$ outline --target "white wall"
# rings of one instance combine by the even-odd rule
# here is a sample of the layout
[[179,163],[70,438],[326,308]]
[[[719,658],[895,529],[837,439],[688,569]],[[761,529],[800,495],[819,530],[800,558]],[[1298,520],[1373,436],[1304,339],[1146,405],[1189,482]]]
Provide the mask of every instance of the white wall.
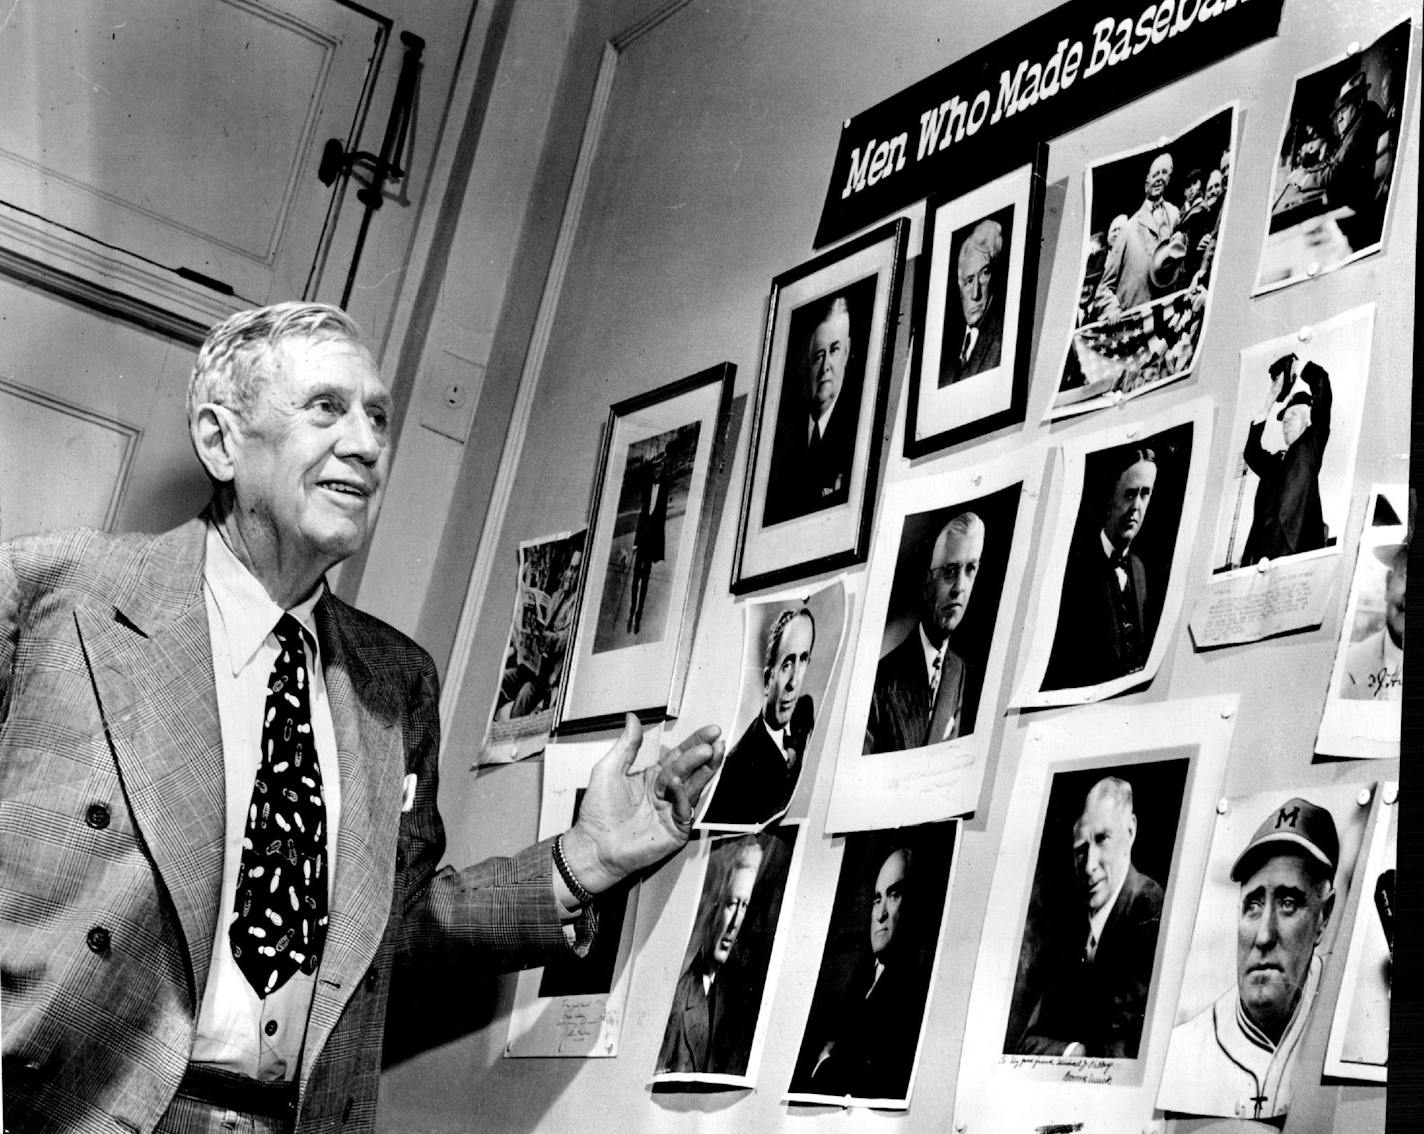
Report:
[[[1049,9],[1051,2],[850,4],[813,0],[791,5],[728,2],[684,6],[622,50],[607,121],[535,392],[533,423],[515,460],[513,493],[498,526],[494,564],[448,734],[441,800],[456,863],[524,844],[536,831],[540,766],[526,763],[477,776],[469,767],[492,702],[512,597],[517,541],[583,523],[607,405],[729,358],[738,368],[737,393],[753,392],[771,277],[808,259],[841,121]],[[1261,299],[1247,300],[1264,227],[1271,161],[1295,75],[1388,27],[1407,10],[1380,0],[1286,5],[1279,35],[1050,143],[1049,181],[1059,210],[1046,219],[1029,414],[1024,434],[953,454],[945,465],[958,468],[1026,440],[1071,438],[1105,424],[1093,418],[1049,428],[1039,423],[1055,382],[1075,303],[1084,162],[1179,129],[1232,97],[1242,101],[1243,120],[1217,291],[1196,377],[1134,403],[1143,413],[1209,394],[1219,406],[1204,516],[1193,551],[1188,610],[1205,576],[1238,379],[1237,351],[1371,299],[1378,304],[1367,421],[1361,440],[1345,562],[1351,562],[1366,486],[1406,479],[1416,237],[1418,110],[1412,110],[1385,255]],[[943,1130],[953,1114],[958,1063],[979,934],[1025,728],[1048,714],[1007,715],[989,762],[987,805],[967,826],[913,1107],[906,1117],[787,1108],[776,1101],[790,1074],[814,980],[814,961],[784,969],[757,1091],[653,1096],[647,1088],[696,895],[676,863],[644,885],[631,991],[619,1059],[601,1061],[501,1060],[512,984],[504,981],[494,999],[472,978],[467,1023],[434,1034],[444,1042],[393,1065],[383,1081],[382,1126],[390,1131],[783,1129],[814,1119],[818,1131],[888,1124],[904,1130]],[[1239,649],[1196,654],[1182,622],[1156,680],[1128,700],[1149,703],[1228,691],[1242,695],[1224,794],[1396,775],[1397,765],[1311,764],[1312,745],[1343,606],[1343,592],[1318,630]],[[520,239],[538,265],[547,264],[603,41],[655,6],[606,3],[585,3],[569,42]],[[453,487],[437,560],[418,571],[419,635],[446,665],[494,476],[485,447],[435,456],[432,476]],[[735,705],[721,659],[739,656],[741,615],[726,590],[748,431],[743,428],[685,702],[727,715]],[[796,956],[818,957],[838,865],[821,827],[831,767],[823,761],[806,837],[813,840],[787,926]],[[1302,1085],[1291,1117],[1291,1130],[1380,1130],[1385,1117],[1382,1087]],[[493,332],[490,375],[510,407],[544,278],[520,275],[517,255],[503,316]],[[372,557],[362,592],[397,594],[400,556]],[[447,305],[495,303],[468,279],[452,275]],[[391,488],[413,483],[404,441]],[[447,991],[440,1019],[463,1011],[459,989]],[[382,535],[432,541],[384,520]],[[1319,1067],[1325,1039],[1320,1029],[1305,1056]],[[524,139],[510,137],[508,159],[524,161]],[[831,736],[841,728],[839,704],[824,718]],[[488,444],[502,446],[505,407]],[[1014,624],[1029,617],[1026,591]],[[564,11],[539,25],[547,36]]]

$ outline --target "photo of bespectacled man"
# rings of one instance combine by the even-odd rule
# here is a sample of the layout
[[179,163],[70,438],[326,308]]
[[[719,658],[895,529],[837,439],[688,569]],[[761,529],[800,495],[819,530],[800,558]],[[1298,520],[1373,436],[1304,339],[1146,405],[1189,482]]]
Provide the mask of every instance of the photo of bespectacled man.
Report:
[[947,910],[947,894],[958,831],[957,820],[847,836],[816,987],[787,1097],[794,1101],[859,1100],[868,1104],[902,1108],[908,1102],[941,930]]
[[1016,483],[991,494],[905,517],[862,748],[866,754],[908,750],[973,734],[986,666],[1013,541],[1022,485]]
[[763,832],[718,840],[709,857],[696,916],[675,987],[655,1069],[655,1076],[743,1078],[747,1075],[759,1019],[763,1013],[769,967],[799,826],[782,825]]
[[1193,424],[1185,423],[1150,436],[1088,454],[1084,466],[1083,491],[1065,567],[1055,635],[1041,688],[1047,690],[1089,687],[1145,669],[1159,625],[1178,540],[1193,441]]
[[1074,1058],[1133,1059],[1138,1056],[1156,964],[1158,940],[1174,849],[1178,841],[1189,761],[1184,758],[1056,773],[1050,788],[1003,1045],[1003,1053]]

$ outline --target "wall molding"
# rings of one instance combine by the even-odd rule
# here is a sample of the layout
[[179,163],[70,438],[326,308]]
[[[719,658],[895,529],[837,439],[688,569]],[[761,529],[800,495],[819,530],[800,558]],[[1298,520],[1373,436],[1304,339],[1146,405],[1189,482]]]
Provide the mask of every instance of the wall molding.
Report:
[[442,747],[448,737],[467,674],[475,637],[501,539],[544,364],[596,157],[611,103],[615,77],[622,52],[691,2],[687,0],[670,0],[609,38],[604,46],[568,195],[560,222],[553,258],[541,295],[529,346],[520,375],[518,389],[505,443],[482,528],[441,693],[440,714],[447,727],[442,734]]

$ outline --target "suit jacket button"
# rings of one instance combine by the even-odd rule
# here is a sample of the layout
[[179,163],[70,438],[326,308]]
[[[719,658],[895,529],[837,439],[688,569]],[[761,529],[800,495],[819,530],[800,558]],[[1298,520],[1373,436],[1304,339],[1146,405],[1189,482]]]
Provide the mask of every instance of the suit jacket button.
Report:
[[89,949],[96,954],[106,953],[110,946],[110,934],[108,930],[100,926],[90,928],[86,936],[86,942]]
[[368,991],[374,992],[377,988],[379,984],[379,971],[373,966],[366,975],[365,980],[365,984]]
[[354,1098],[349,1096],[344,1105],[342,1112],[342,1122],[349,1121],[354,1105]]
[[92,828],[101,830],[107,827],[110,821],[110,810],[104,803],[95,802],[90,805],[86,812],[86,823]]

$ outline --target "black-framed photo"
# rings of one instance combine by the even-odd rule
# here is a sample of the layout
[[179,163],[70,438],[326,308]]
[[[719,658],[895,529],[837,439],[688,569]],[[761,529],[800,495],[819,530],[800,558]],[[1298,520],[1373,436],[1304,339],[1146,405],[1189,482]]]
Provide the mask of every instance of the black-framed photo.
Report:
[[779,276],[773,282],[731,581],[731,592],[740,594],[866,560],[878,481],[898,304],[908,238],[908,221],[900,218]]
[[1040,144],[1021,166],[964,194],[932,197],[926,206],[923,248],[928,251],[928,269],[917,277],[912,325],[915,329],[904,442],[905,457],[920,457],[1025,420],[1038,240],[1042,210],[1046,147]]
[[735,365],[727,361],[657,390],[612,405],[596,478],[575,640],[559,706],[557,733],[568,734],[618,726],[625,711],[634,711],[645,721],[675,718],[686,677],[716,518],[708,507],[730,411]]

